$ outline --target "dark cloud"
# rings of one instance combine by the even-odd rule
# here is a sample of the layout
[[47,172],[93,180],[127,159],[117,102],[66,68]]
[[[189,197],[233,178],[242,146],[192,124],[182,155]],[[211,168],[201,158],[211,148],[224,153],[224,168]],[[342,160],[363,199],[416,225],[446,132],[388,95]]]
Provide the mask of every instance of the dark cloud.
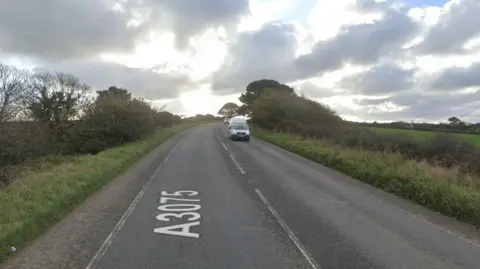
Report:
[[[443,93],[445,94],[418,92],[406,92],[391,97],[378,99],[368,99],[354,100],[355,103],[363,107],[360,111],[357,111],[357,116],[367,120],[411,120],[415,118],[421,118],[434,121],[440,120],[444,120],[449,117],[454,116],[460,117],[470,121],[480,121],[480,118],[470,117],[477,112],[480,104],[480,91],[465,94],[451,93]],[[387,112],[377,108],[380,106],[384,106],[387,104],[392,104],[399,107],[407,107],[400,111]]]
[[268,78],[284,81],[293,75],[292,68],[293,58],[297,48],[296,29],[294,25],[286,23],[273,22],[265,25],[257,31],[241,33],[235,39],[229,46],[229,55],[222,66],[212,76],[212,88],[216,94],[228,94],[243,91],[247,84],[252,81],[259,79]]
[[112,10],[112,1],[92,0],[71,1],[59,0],[33,0],[29,1],[3,0],[0,3],[0,48],[4,53],[19,54],[50,59],[59,59],[96,56],[99,52],[109,51],[114,52],[123,52],[133,49],[136,39],[143,33],[140,29],[126,26],[130,15]]
[[241,16],[249,12],[248,0],[204,0],[200,1],[178,0],[129,0],[118,2],[111,0],[38,0],[23,1],[13,0],[1,0],[0,5],[0,49],[3,53],[22,54],[45,59],[56,60],[68,58],[82,58],[95,56],[103,52],[130,52],[138,41],[146,37],[149,33],[161,31],[172,31],[176,36],[179,47],[185,48],[189,37],[201,33],[209,27],[222,26],[234,26]]
[[480,61],[468,67],[453,67],[445,69],[439,72],[432,77],[430,83],[429,87],[434,90],[449,91],[465,88],[474,87],[480,87]]
[[449,10],[440,16],[438,23],[431,27],[427,33],[423,42],[412,49],[417,52],[423,54],[437,54],[460,53],[467,52],[463,49],[463,45],[471,39],[479,35],[480,33],[480,1],[476,0],[465,0],[461,1],[458,1],[452,4]]
[[351,93],[367,95],[382,95],[395,92],[407,90],[413,87],[415,83],[414,77],[415,69],[406,69],[394,64],[389,63],[378,65],[364,72],[351,75],[345,77],[339,82],[338,86],[342,88],[348,89]]
[[92,61],[77,61],[73,62],[68,62],[42,68],[35,70],[39,72],[46,71],[57,71],[72,74],[89,84],[95,89],[103,89],[113,85],[126,88],[134,94],[152,100],[174,98],[178,97],[181,92],[191,90],[194,86],[186,74],[163,74],[156,72],[151,69],[131,68],[120,64]]
[[314,47],[311,53],[301,56],[296,60],[297,76],[303,78],[317,76],[329,71],[332,71],[340,68],[347,63],[366,65],[374,63],[383,57],[392,56],[398,56],[402,51],[401,47],[413,38],[417,32],[418,26],[414,21],[403,12],[391,9],[384,12],[384,17],[380,20],[374,23],[354,25],[343,27],[338,35],[331,39],[317,43]]

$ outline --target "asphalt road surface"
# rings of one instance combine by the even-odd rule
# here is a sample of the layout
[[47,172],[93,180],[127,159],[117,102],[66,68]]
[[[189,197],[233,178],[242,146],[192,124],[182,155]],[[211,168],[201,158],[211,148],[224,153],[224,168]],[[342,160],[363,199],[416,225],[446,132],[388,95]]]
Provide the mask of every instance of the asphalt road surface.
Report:
[[[195,128],[178,139],[136,197],[125,198],[130,206],[115,218],[115,225],[111,225],[108,231],[91,237],[92,245],[84,244],[84,258],[75,263],[50,264],[50,268],[112,269],[141,268],[217,268],[221,269],[286,268],[422,268],[480,268],[480,233],[473,228],[427,210],[264,142],[253,138],[249,142],[231,141],[227,138],[227,127],[222,124],[209,124]],[[43,259],[49,255],[44,252],[36,258]],[[14,268],[28,268],[24,265]]]

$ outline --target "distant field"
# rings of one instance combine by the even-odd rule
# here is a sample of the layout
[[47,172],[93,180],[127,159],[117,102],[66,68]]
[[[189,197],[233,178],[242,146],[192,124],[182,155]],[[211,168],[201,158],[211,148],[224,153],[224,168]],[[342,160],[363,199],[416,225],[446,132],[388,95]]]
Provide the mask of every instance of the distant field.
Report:
[[[437,132],[430,131],[410,130],[401,129],[387,128],[370,127],[371,130],[379,132],[390,133],[403,134],[415,137],[416,138],[423,139],[427,139],[437,134]],[[480,147],[480,135],[472,134],[460,134],[452,133],[451,135],[472,143],[475,147]]]

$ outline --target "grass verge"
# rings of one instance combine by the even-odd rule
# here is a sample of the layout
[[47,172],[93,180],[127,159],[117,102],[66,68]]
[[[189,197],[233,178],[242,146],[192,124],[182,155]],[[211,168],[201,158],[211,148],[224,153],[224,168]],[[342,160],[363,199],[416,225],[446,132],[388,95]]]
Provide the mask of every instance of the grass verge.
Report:
[[259,138],[348,175],[352,177],[402,197],[413,201],[428,208],[480,228],[480,195],[479,178],[461,173],[456,169],[448,169],[432,166],[426,163],[407,160],[401,156],[394,154],[363,151],[356,149],[340,147],[321,140],[304,140],[293,135],[269,132],[255,127],[252,134]]
[[64,161],[59,161],[59,158],[54,158],[55,164],[46,163],[32,167],[24,167],[24,170],[12,184],[0,190],[0,265],[8,256],[8,250],[10,246],[14,246],[19,250],[65,216],[69,212],[91,195],[113,179],[146,154],[172,136],[197,124],[184,124],[158,131],[148,139],[106,150],[96,155],[86,155],[75,157],[64,157]]

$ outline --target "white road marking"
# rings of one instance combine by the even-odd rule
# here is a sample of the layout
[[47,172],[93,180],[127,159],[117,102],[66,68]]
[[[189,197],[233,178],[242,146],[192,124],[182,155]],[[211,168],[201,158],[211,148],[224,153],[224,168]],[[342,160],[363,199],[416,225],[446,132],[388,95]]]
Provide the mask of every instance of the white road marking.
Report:
[[320,269],[322,268],[318,265],[307,251],[304,246],[300,243],[299,239],[295,236],[293,232],[279,215],[270,203],[259,189],[255,189],[255,191],[262,201],[267,207],[272,214],[276,219],[283,229],[299,250],[313,269]]
[[[389,203],[392,207],[424,222],[429,225],[442,231],[448,234],[466,242],[476,247],[480,247],[480,243],[467,238],[464,234],[460,232],[455,230],[451,230],[443,226],[434,223],[428,220],[421,216],[419,216],[392,203]],[[280,147],[267,142],[261,141],[261,143],[275,147],[288,154],[296,158],[301,158],[307,160],[315,165],[319,165],[331,169],[327,166],[321,164],[307,158],[300,156],[299,155],[284,149]],[[341,181],[335,181],[352,188],[363,194],[372,198],[383,204],[385,201],[374,195],[367,192],[362,189],[355,186],[347,182]],[[466,224],[474,229],[477,229],[472,225]],[[421,206],[415,204],[415,206]],[[352,178],[356,181],[357,179]],[[328,176],[328,178],[332,178]]]
[[[188,237],[199,238],[199,234],[190,232],[190,228],[193,226],[197,226],[200,225],[200,221],[196,221],[198,222],[185,223],[171,226],[156,228],[154,229],[154,233],[159,233],[172,235]],[[180,230],[181,231],[176,231],[176,230]]]
[[[199,220],[201,216],[200,213],[192,212],[200,209],[202,205],[194,204],[180,204],[174,203],[170,204],[166,203],[167,200],[199,202],[201,200],[197,199],[174,198],[168,197],[160,197],[159,201],[162,205],[157,207],[158,210],[168,212],[174,211],[177,212],[182,212],[184,213],[163,213],[156,216],[156,219],[162,221],[169,221],[171,220],[164,217],[169,216],[180,218],[187,215],[193,216],[188,219],[190,221]],[[190,232],[190,227],[200,225],[200,221],[195,222],[185,223],[181,224],[161,227],[153,229],[154,234],[155,233],[173,235],[179,236],[199,238],[200,235],[197,233]],[[170,196],[181,196],[181,193],[190,192],[189,196],[196,195],[198,194],[198,192],[192,191],[178,191],[174,193],[170,193],[163,191],[162,194],[164,193]],[[189,212],[183,212],[188,210]]]
[[228,147],[224,144],[226,143],[220,142],[225,150],[228,152]]
[[238,162],[233,156],[230,152],[229,155],[232,160],[235,164],[238,170],[243,174],[245,174],[246,173]]
[[[445,227],[436,224],[424,218],[404,209],[392,203],[389,204],[394,208],[422,221],[429,225],[445,232],[448,234],[458,238],[459,239],[471,244],[476,247],[480,247],[480,244],[474,241],[469,239],[462,235],[457,231],[453,231]],[[336,181],[342,184],[346,185],[371,198],[378,201],[378,202],[383,204],[384,202],[383,200],[357,187],[349,183],[346,182]],[[419,205],[414,205],[417,206]]]
[[159,166],[153,173],[130,205],[122,216],[106,239],[96,253],[85,269],[89,269],[93,268],[93,265],[102,259],[112,242],[114,237],[119,233],[122,228],[124,224],[135,208],[146,191],[149,187],[153,181],[155,175],[161,168],[180,144],[180,140],[172,149],[162,161]]
[[217,136],[222,146],[227,152],[239,171],[243,174],[247,173],[245,171],[239,163],[234,157],[230,151],[225,143],[221,141],[220,137],[217,130]]

